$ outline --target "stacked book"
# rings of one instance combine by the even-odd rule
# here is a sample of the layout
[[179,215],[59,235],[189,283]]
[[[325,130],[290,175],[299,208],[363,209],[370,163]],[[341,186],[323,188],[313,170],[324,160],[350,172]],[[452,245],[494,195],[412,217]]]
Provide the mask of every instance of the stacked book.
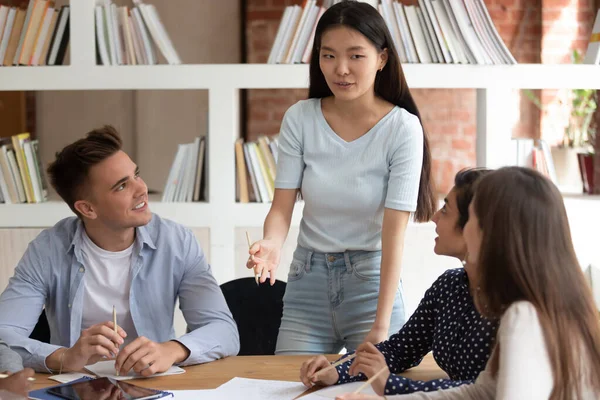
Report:
[[30,0],[27,9],[0,5],[0,65],[7,66],[27,65],[31,66],[44,65],[63,65],[69,41],[69,6],[64,6],[59,9],[55,7],[54,1],[49,0]]
[[[398,1],[390,0],[380,0],[376,7],[387,24],[395,47],[402,63],[447,63],[460,64],[517,64],[515,60],[498,33],[493,23],[483,0],[419,0],[412,5],[406,5]],[[316,24],[320,16],[334,1],[324,1],[322,6],[316,6],[316,0],[306,0],[303,8],[297,5],[286,7],[267,63],[309,63]]]
[[516,156],[516,160],[515,165],[534,169],[550,179],[555,184],[557,184],[557,177],[554,163],[550,148],[547,142],[541,139],[530,139],[520,138],[518,139],[513,139],[514,147],[514,153]]
[[204,168],[205,162],[206,137],[197,137],[193,143],[179,144],[179,145],[166,182],[162,197],[162,202],[185,202],[200,201],[204,198],[205,177],[204,175],[206,168]]
[[238,139],[235,144],[235,156],[237,179],[237,200],[241,203],[247,203],[251,201],[265,203],[273,201],[277,157],[278,151],[278,138],[274,137],[260,136],[257,141],[244,143],[244,139]]
[[169,64],[181,64],[181,61],[161,21],[154,5],[144,3],[140,0],[134,0],[135,6],[130,9],[126,6],[117,6],[110,0],[101,0],[102,4],[96,5],[95,10],[96,40],[96,49],[98,64],[105,65],[152,65],[157,64],[157,48]]
[[21,203],[38,203],[46,201],[48,197],[48,186],[43,167],[41,162],[38,144],[38,140],[32,140],[29,133],[23,133],[7,138],[0,138],[0,203],[12,204]]

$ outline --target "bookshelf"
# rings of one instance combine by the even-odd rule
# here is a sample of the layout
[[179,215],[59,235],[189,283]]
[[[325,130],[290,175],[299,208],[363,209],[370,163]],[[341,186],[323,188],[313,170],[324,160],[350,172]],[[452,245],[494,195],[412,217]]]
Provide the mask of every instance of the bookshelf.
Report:
[[[234,142],[240,131],[240,89],[303,88],[308,87],[308,65],[228,64],[129,66],[97,66],[94,45],[94,1],[71,1],[70,65],[46,67],[0,67],[0,91],[25,90],[45,91],[54,90],[133,90],[206,89],[209,97],[207,165],[209,200],[203,203],[169,203],[151,202],[151,208],[157,214],[188,226],[209,228],[210,233],[210,259],[216,279],[221,283],[236,278],[236,229],[261,226],[269,209],[269,204],[239,204],[235,202]],[[589,65],[483,65],[405,64],[404,69],[410,88],[471,88],[477,90],[477,165],[493,168],[508,164],[511,142],[503,113],[504,97],[514,89],[567,88],[589,88],[600,89],[600,67]],[[0,205],[0,228],[47,227],[72,214],[66,205],[58,201],[36,204]],[[302,203],[295,207],[292,225],[297,228],[302,212]]]

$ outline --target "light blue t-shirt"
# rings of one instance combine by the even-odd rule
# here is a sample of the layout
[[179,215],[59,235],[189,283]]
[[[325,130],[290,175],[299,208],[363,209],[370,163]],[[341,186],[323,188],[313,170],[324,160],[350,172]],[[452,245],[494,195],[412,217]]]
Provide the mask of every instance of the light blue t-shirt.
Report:
[[418,118],[400,107],[395,107],[364,135],[351,142],[346,142],[334,132],[327,122],[322,112],[320,99],[309,99],[300,101],[288,109],[283,119],[279,139],[279,150],[275,187],[281,189],[300,188],[305,204],[298,241],[300,246],[319,252],[340,252],[348,250],[360,250],[373,251],[381,249],[381,235],[384,207],[411,212],[416,210],[423,155],[423,130]]

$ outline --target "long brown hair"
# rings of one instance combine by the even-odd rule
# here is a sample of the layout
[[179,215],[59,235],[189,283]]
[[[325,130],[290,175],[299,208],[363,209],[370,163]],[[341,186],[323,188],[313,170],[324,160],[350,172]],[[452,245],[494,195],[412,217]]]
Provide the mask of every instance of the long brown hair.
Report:
[[[580,267],[572,243],[569,225],[562,197],[556,186],[536,171],[518,167],[505,167],[484,176],[477,184],[473,205],[482,233],[482,239],[476,279],[480,289],[480,296],[475,299],[479,311],[486,317],[498,317],[514,302],[522,300],[532,303],[536,310],[542,327],[553,374],[554,384],[550,400],[580,399],[582,394],[582,383],[588,385],[600,396],[600,325],[598,313],[591,292]],[[499,359],[496,353],[492,368],[493,375],[497,373]]]
[[[364,2],[350,1],[342,1],[329,8],[320,18],[316,28],[309,69],[310,73],[309,98],[321,98],[328,97],[333,95],[320,68],[319,59],[322,35],[329,29],[340,26],[346,26],[362,34],[380,51],[387,49],[388,53],[388,60],[384,68],[377,73],[374,87],[376,96],[404,109],[421,119],[419,111],[409,89],[391,36],[384,20],[374,7]],[[418,222],[426,222],[430,220],[436,209],[437,205],[432,176],[432,158],[427,134],[423,128],[423,157],[416,211],[413,218]]]

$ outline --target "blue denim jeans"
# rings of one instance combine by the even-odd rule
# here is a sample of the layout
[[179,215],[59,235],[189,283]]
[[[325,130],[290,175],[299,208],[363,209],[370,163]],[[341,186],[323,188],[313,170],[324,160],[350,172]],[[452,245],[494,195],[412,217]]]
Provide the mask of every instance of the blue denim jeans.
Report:
[[[343,347],[352,352],[361,343],[370,330],[375,320],[380,284],[381,251],[348,251],[341,253],[318,253],[299,247],[295,251],[290,268],[286,290],[283,301],[284,305],[283,314],[275,354],[325,354],[338,353]],[[405,322],[404,302],[401,283],[396,293],[388,335],[396,333]]]

